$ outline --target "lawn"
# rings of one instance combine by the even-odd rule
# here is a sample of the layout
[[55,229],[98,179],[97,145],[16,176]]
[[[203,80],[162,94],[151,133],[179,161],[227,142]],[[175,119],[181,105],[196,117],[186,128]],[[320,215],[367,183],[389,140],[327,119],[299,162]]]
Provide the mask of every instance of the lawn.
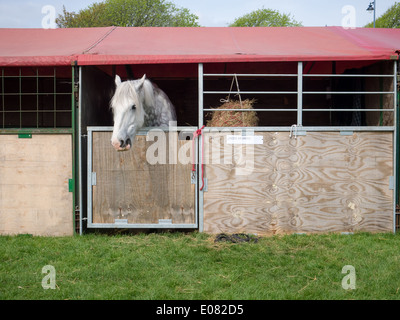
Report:
[[[287,299],[340,299],[400,299],[400,235],[359,233],[348,235],[335,234],[323,235],[286,235],[260,238],[257,243],[214,243],[214,236],[202,233],[159,233],[128,235],[88,235],[69,237],[34,237],[27,235],[0,237],[0,299],[49,299],[92,300],[115,299],[199,300],[266,299],[280,300]],[[47,275],[41,271],[45,265],[53,265],[55,272],[55,289],[43,289],[41,280]],[[342,273],[342,268],[347,265],[353,266],[355,273],[355,290],[342,288],[342,279],[348,274]]]

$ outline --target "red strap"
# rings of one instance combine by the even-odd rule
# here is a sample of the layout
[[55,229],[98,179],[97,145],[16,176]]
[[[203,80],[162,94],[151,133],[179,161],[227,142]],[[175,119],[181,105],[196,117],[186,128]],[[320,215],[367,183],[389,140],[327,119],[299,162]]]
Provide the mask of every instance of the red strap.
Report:
[[[195,138],[196,138],[201,135],[202,135],[202,130],[204,129],[205,125],[203,125],[200,129],[196,130],[193,135],[193,140],[192,145],[193,155],[192,168],[192,172],[194,172],[196,171],[196,167],[195,154],[196,154],[195,149]],[[202,191],[204,187],[204,172],[203,167],[204,149],[204,139],[202,139],[202,150],[201,169],[201,173],[202,185],[200,189],[200,191]]]

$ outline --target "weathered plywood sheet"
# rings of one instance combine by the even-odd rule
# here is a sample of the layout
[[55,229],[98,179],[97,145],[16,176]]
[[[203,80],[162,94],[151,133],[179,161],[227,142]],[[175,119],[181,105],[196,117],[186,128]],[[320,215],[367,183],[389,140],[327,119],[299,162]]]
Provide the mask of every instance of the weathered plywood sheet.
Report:
[[[166,141],[165,149],[161,148],[157,149],[157,138],[152,141],[146,141],[146,136],[137,136],[132,150],[124,152],[118,152],[113,149],[110,142],[111,132],[93,132],[93,148],[92,171],[96,173],[96,185],[92,187],[92,223],[114,223],[116,219],[126,219],[131,224],[158,224],[160,219],[166,219],[171,220],[172,224],[195,224],[195,185],[191,183],[191,161],[187,163],[178,159],[178,154],[188,152],[188,156],[183,158],[190,161],[190,153],[191,141],[179,141],[177,133],[165,133]],[[175,153],[170,155],[170,135],[175,135],[171,138],[176,144]],[[148,152],[155,155],[154,161],[159,163],[150,164],[146,156]]]
[[[288,133],[255,132],[255,135],[262,135],[264,142],[259,145],[238,145],[233,148],[233,164],[223,164],[223,151],[226,146],[224,137],[227,133],[210,133],[206,135],[205,151],[207,156],[206,175],[208,179],[208,191],[204,193],[204,231],[212,233],[229,232],[244,232],[260,234],[269,234],[303,232],[393,231],[393,191],[389,189],[389,178],[393,173],[393,133],[361,132],[349,136],[341,136],[339,132],[307,132],[306,136],[290,139]],[[217,157],[220,153],[221,164],[216,164],[212,157]],[[249,160],[254,151],[254,166]]]
[[45,236],[64,236],[73,234],[73,195],[69,190],[68,180],[72,178],[72,156],[71,135],[32,135],[32,139],[19,139],[17,135],[0,135],[0,234],[29,234]]

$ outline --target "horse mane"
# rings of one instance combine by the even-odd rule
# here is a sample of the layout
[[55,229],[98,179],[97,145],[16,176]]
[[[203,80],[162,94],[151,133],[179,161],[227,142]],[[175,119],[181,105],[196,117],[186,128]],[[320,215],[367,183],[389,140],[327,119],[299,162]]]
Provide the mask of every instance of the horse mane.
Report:
[[[111,100],[111,107],[115,113],[114,107],[119,106],[124,106],[128,105],[131,97],[140,102],[136,107],[136,113],[135,122],[138,127],[145,126],[168,126],[170,120],[176,120],[175,110],[167,95],[160,89],[151,80],[147,79],[144,80],[141,79],[137,80],[131,80],[120,83],[117,88]],[[137,84],[141,84],[141,87],[137,90]],[[169,106],[165,108],[164,106]]]
[[135,97],[137,101],[140,101],[140,106],[136,106],[136,117],[138,122],[143,124],[146,116],[147,115],[145,109],[147,106],[151,106],[155,104],[155,101],[153,85],[147,78],[143,84],[142,90],[137,93],[134,82],[139,80],[133,80],[122,82],[117,88],[114,95],[111,100],[110,103],[111,108],[114,110],[113,106],[120,105],[127,105],[131,96]]
[[143,86],[143,91],[142,89],[143,96],[143,100],[146,106],[151,106],[155,105],[155,97],[154,86],[155,86],[150,80],[146,79],[145,80]]

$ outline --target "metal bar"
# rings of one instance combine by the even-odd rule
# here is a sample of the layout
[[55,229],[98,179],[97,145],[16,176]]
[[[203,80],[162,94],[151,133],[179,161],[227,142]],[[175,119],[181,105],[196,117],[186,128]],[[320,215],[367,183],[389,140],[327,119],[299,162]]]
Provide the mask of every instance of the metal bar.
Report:
[[[379,126],[382,126],[383,124],[383,111],[381,111],[379,117]],[[383,79],[381,78],[378,79],[379,85],[379,90],[383,91]],[[379,100],[380,108],[383,109],[383,96],[381,93],[379,96]]]
[[[380,132],[394,132],[396,126],[389,126],[385,127],[381,126],[328,126],[323,127],[319,126],[302,126],[301,131],[314,132],[333,132],[348,131],[363,132],[367,131]],[[290,126],[283,126],[281,127],[206,127],[202,130],[205,132],[226,131],[235,131],[233,130],[241,131],[250,130],[256,132],[290,132],[291,128]]]
[[61,93],[63,92],[57,93],[53,93],[55,92],[49,93],[25,93],[19,92],[21,93],[0,93],[0,95],[5,96],[14,96],[19,95],[23,96],[30,95],[62,95],[70,95],[70,93]]
[[38,75],[39,77],[39,68],[36,68],[36,118],[37,128],[39,128],[39,80]]
[[92,155],[93,151],[92,146],[92,132],[88,126],[87,131],[87,220],[88,228],[92,223],[92,187],[91,183],[92,169]]
[[22,72],[20,67],[19,70],[19,112],[20,110],[19,119],[19,127],[22,128],[22,97],[21,92],[22,94]]
[[242,77],[297,77],[297,74],[216,74],[210,73],[212,74],[203,74],[203,77],[235,77],[233,76]]
[[[140,129],[137,133],[137,135],[147,135],[148,132],[153,130],[157,130],[166,132],[173,131],[173,132],[180,131],[196,131],[198,127],[192,127],[178,126],[176,127],[170,127],[172,128],[166,127],[144,127]],[[110,126],[88,126],[87,129],[91,131],[93,131],[112,132],[114,127]]]
[[396,208],[398,200],[398,186],[399,188],[398,174],[399,148],[398,143],[399,143],[398,139],[399,121],[398,116],[399,118],[397,102],[397,72],[398,72],[397,67],[397,61],[393,61],[393,102],[395,111],[394,112],[394,125],[393,148],[393,165],[394,187],[393,194],[394,192],[393,199],[394,197],[393,206],[393,233],[396,233]]
[[55,93],[57,92],[56,87],[56,67],[54,67],[54,88],[53,92],[54,98],[53,97],[54,101],[54,128],[58,127],[56,125],[56,104],[57,100],[56,99],[56,95]]
[[[53,75],[49,76],[39,76],[39,78],[53,78]],[[4,78],[19,78],[19,76],[4,76]],[[34,76],[22,76],[25,78],[36,78],[36,75],[32,75]]]
[[162,229],[178,229],[176,228],[185,229],[196,229],[198,225],[194,224],[167,224],[163,223],[155,224],[137,224],[119,223],[121,224],[115,223],[104,223],[104,224],[88,222],[88,228],[119,228],[117,227],[123,228],[127,228],[136,229],[134,228],[142,229],[140,228],[147,229],[153,228]]
[[205,92],[203,91],[204,89],[203,80],[203,65],[204,64],[200,63],[198,65],[198,105],[199,103],[198,109],[199,107],[198,114],[199,118],[198,123],[200,129],[203,125],[203,96]]
[[51,110],[37,110],[31,109],[33,110],[20,110],[22,111],[17,110],[13,110],[5,111],[5,113],[30,113],[34,112],[45,113],[69,113],[72,111],[70,110],[55,110],[57,111]]
[[71,68],[71,84],[72,82],[71,89],[71,119],[72,141],[72,178],[73,182],[72,189],[72,198],[73,196],[72,203],[72,208],[73,228],[75,234],[76,226],[75,212],[76,194],[76,143],[75,136],[76,138],[75,127],[75,97],[74,93],[75,87],[75,69],[73,65]]
[[386,77],[390,78],[394,76],[392,75],[385,75],[367,74],[303,74],[303,77]]
[[381,91],[352,91],[354,92],[348,91],[303,91],[303,94],[393,94],[393,92]]
[[82,90],[82,67],[79,67],[78,90],[79,90],[78,103],[78,124],[77,122],[78,128],[78,161],[79,163],[78,168],[79,190],[79,227],[80,235],[84,234],[83,233],[83,218],[82,214],[83,206],[83,198],[84,196],[82,192],[83,191],[82,184],[82,140],[82,127],[81,120],[82,114],[81,116],[82,96],[81,94]]
[[303,98],[303,64],[302,62],[298,62],[298,68],[297,87],[297,111],[298,109],[297,116],[297,125],[300,126],[302,125],[302,118]]
[[[199,128],[203,128],[204,104],[204,75],[203,64],[199,62],[198,67],[198,95],[199,103],[198,107],[199,111]],[[204,191],[199,189],[197,198],[198,200],[198,226],[199,232],[204,232]],[[199,159],[203,158],[203,151],[201,147],[196,149],[199,150],[198,155],[196,160],[197,162],[197,168],[198,168]],[[202,145],[203,141],[203,135],[198,135],[198,145]],[[196,190],[198,190],[199,180],[199,173],[198,175],[199,170],[197,169],[196,172],[197,181]]]
[[350,111],[369,112],[392,112],[396,110],[394,109],[353,109],[350,108],[346,109],[303,109],[303,111],[327,111],[331,112],[342,111]]
[[[2,96],[2,112],[3,110],[2,119],[2,128],[5,128],[5,99],[3,94]],[[4,93],[5,88],[4,83],[4,68],[2,68],[2,89],[1,93]]]
[[239,91],[203,91],[204,94],[296,94],[299,92],[295,91]]
[[237,112],[246,111],[257,111],[255,112],[262,111],[284,111],[293,112],[297,112],[297,109],[282,109],[276,108],[274,109],[203,109],[203,111],[209,111],[213,112],[218,111],[235,111],[233,112],[239,111]]

